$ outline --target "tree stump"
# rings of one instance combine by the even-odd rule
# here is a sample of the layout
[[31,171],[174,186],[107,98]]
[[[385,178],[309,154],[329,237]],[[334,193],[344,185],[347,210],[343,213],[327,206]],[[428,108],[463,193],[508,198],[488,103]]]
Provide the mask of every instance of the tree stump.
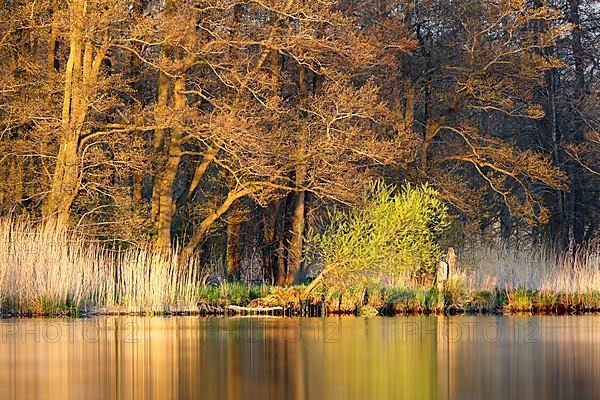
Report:
[[440,260],[438,264],[436,276],[436,286],[439,291],[443,291],[447,282],[449,278],[456,270],[458,262],[456,254],[453,248],[449,247],[446,255],[445,260]]
[[441,292],[444,290],[447,279],[448,281],[449,275],[449,270],[447,261],[441,260],[438,264],[437,272],[436,277],[436,286],[439,292]]
[[449,247],[447,252],[446,261],[448,264],[448,276],[456,272],[458,265],[458,259],[453,247]]

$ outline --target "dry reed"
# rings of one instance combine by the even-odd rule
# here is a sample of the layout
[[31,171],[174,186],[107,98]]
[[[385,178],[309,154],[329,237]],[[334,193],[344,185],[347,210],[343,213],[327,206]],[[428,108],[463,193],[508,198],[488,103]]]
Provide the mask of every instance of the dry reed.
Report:
[[[77,234],[48,225],[33,225],[24,220],[0,219],[0,312],[13,314],[100,313],[154,313],[199,312],[199,303],[212,302],[216,304],[225,300],[229,303],[242,305],[257,297],[272,298],[274,294],[298,290],[264,287],[257,289],[233,284],[215,288],[199,289],[199,265],[194,258],[184,266],[177,264],[177,250],[163,251],[153,249],[150,245],[119,250],[111,246],[91,243]],[[600,249],[597,245],[569,253],[560,253],[551,249],[537,250],[482,246],[463,253],[460,270],[454,272],[444,293],[446,309],[499,311],[540,310],[600,310]],[[437,292],[414,282],[395,281],[394,289],[380,279],[369,291],[369,303],[398,304],[413,307],[415,311],[443,312]],[[363,305],[364,287],[353,298],[352,291],[347,289],[329,295],[350,303],[342,308],[354,309]],[[337,300],[335,306],[342,307]]]
[[134,247],[119,251],[110,246],[90,243],[78,235],[46,224],[33,226],[25,221],[8,219],[0,219],[0,306],[4,312],[23,314],[46,314],[69,311],[77,312],[132,313],[197,312],[197,264],[193,259],[185,265],[178,265],[175,251],[153,250],[150,246]]
[[489,246],[470,251],[463,257],[462,264],[464,278],[472,290],[513,290],[544,291],[556,293],[586,293],[600,291],[600,248],[596,246],[590,246],[571,252],[560,252],[552,248],[532,249],[520,249]]

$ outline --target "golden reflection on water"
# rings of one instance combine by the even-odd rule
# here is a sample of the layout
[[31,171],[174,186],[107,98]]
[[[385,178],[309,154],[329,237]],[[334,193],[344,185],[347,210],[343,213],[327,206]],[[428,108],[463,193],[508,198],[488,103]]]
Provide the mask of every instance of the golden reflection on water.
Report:
[[345,399],[480,399],[597,398],[600,388],[600,316],[574,317],[449,317],[284,319],[274,318],[198,318],[190,317],[160,318],[114,317],[87,319],[34,319],[0,320],[0,399]]

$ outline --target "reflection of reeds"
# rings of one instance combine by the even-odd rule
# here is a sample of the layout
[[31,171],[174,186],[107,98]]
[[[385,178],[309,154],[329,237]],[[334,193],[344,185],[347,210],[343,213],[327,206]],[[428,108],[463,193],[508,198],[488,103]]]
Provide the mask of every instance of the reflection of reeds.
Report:
[[156,251],[149,247],[136,247],[120,251],[101,245],[87,243],[78,235],[47,225],[32,226],[24,222],[5,219],[0,221],[0,303],[4,311],[23,313],[46,314],[68,310],[76,311],[135,312],[149,313],[171,311],[195,311],[197,269],[194,260],[183,266],[179,266],[174,252]]

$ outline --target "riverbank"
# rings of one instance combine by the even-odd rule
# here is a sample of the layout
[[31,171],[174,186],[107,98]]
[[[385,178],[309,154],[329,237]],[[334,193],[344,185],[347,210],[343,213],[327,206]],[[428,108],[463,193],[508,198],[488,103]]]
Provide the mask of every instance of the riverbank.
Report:
[[11,309],[8,303],[3,304],[1,317],[63,316],[68,317],[87,317],[97,315],[165,315],[233,316],[237,315],[252,316],[266,315],[271,316],[294,316],[317,317],[332,315],[379,316],[411,315],[504,314],[552,314],[556,315],[573,314],[600,313],[600,291],[585,293],[556,293],[544,291],[514,290],[477,291],[473,292],[457,285],[440,292],[435,288],[403,288],[385,287],[374,284],[367,287],[349,289],[342,293],[336,290],[320,289],[306,297],[304,285],[285,287],[261,285],[250,285],[238,282],[198,288],[196,304],[175,304],[162,310],[142,309],[120,305],[88,307],[77,307],[72,303],[58,304],[43,298],[24,309]]
[[[525,290],[483,291],[470,292],[464,288],[454,286],[440,292],[435,288],[398,288],[373,286],[357,290],[351,289],[343,293],[327,290],[320,290],[306,298],[302,297],[304,286],[286,288],[270,287],[248,287],[244,290],[244,285],[234,284],[219,288],[205,288],[202,295],[203,299],[199,306],[203,314],[232,314],[228,310],[228,306],[235,305],[249,308],[248,314],[257,313],[263,308],[281,307],[285,315],[323,316],[339,314],[363,316],[380,315],[384,316],[430,314],[510,314],[521,313],[544,314],[579,314],[600,312],[600,291],[580,294],[558,293]],[[269,293],[263,297],[252,297],[262,292]],[[215,298],[215,293],[221,293],[223,297]]]
[[[45,226],[34,227],[10,220],[1,220],[0,225],[0,315],[7,317],[68,315],[75,316],[122,314],[156,315],[191,314],[205,315],[256,314],[263,308],[276,308],[281,315],[319,316],[337,314],[372,315],[487,313],[577,313],[600,312],[600,252],[597,246],[566,254],[556,254],[549,251],[480,246],[463,250],[459,262],[460,267],[452,272],[443,290],[439,291],[430,285],[417,284],[414,280],[398,277],[391,281],[388,277],[356,276],[351,279],[325,279],[314,290],[308,291],[305,285],[286,287],[220,281],[218,286],[204,284],[209,273],[219,275],[218,271],[205,269],[198,259],[192,257],[185,263],[179,262],[176,251],[160,251],[149,246],[120,248],[91,244],[75,234]],[[246,307],[252,310],[231,310],[228,306]]]

